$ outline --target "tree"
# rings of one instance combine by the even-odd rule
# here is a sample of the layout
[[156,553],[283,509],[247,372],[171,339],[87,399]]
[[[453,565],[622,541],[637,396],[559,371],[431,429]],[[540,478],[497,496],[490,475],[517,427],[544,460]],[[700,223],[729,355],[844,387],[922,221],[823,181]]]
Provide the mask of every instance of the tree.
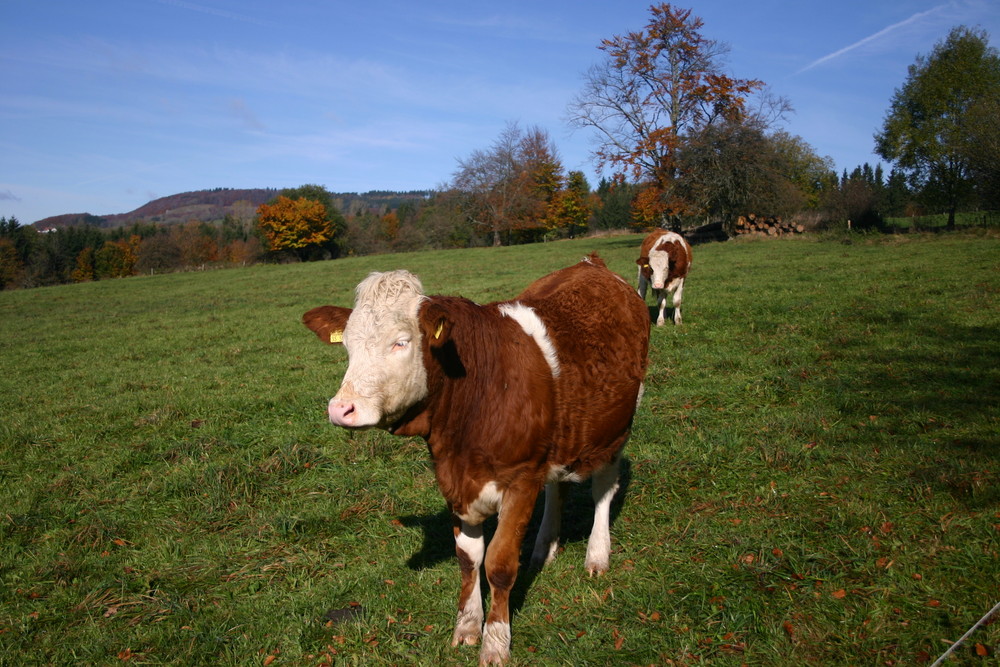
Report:
[[825,193],[836,181],[831,158],[820,158],[808,144],[800,138],[781,131],[768,134],[760,121],[733,119],[715,123],[689,135],[678,154],[677,162],[680,175],[676,189],[677,194],[685,200],[690,213],[731,226],[740,215],[789,216],[806,209],[817,208]]
[[235,239],[227,244],[222,250],[222,256],[223,260],[234,265],[237,264],[244,266],[254,263],[261,252],[261,248],[259,240],[255,237],[251,237],[246,240]]
[[976,182],[977,188],[985,205],[992,208],[1000,208],[1000,121],[1000,88],[991,94],[976,101],[966,116],[967,140],[964,152],[970,163]]
[[4,236],[0,236],[0,290],[11,288],[18,285],[24,271],[24,265],[20,258],[16,247],[13,241],[9,238]]
[[882,174],[880,166],[874,170],[866,163],[856,168],[849,175],[845,171],[840,183],[838,212],[840,218],[850,221],[852,228],[865,229],[880,226],[883,222],[883,204],[885,187],[882,181]]
[[290,252],[300,259],[308,259],[336,257],[339,253],[338,239],[344,235],[346,227],[344,219],[329,192],[323,186],[308,184],[296,188],[282,190],[278,197],[257,209],[258,227],[272,252]]
[[1000,58],[996,49],[988,46],[988,34],[984,31],[960,26],[952,29],[947,38],[936,45],[929,56],[918,55],[914,64],[909,67],[907,80],[894,94],[881,131],[875,135],[876,152],[905,172],[913,185],[922,188],[926,196],[941,201],[948,213],[948,227],[954,228],[956,211],[974,192],[975,156],[968,151],[974,141],[967,123],[971,112],[980,100],[995,99],[1000,88]]
[[631,204],[637,193],[636,186],[628,183],[621,179],[612,179],[602,178],[598,185],[597,192],[598,203],[594,206],[593,227],[602,230],[627,228],[632,219]]
[[492,236],[494,246],[501,245],[502,235],[518,230],[541,229],[548,204],[562,185],[562,167],[553,145],[546,132],[536,127],[523,132],[516,123],[509,123],[488,150],[475,150],[468,158],[458,160],[459,167],[454,175],[451,188],[463,195],[466,214],[475,226]]
[[771,142],[781,164],[783,176],[793,184],[802,198],[803,207],[807,210],[817,210],[836,187],[836,173],[833,159],[828,156],[819,156],[813,147],[800,137],[780,130],[773,133],[770,137]]
[[907,207],[911,199],[911,194],[907,185],[905,175],[899,170],[894,168],[890,172],[884,190],[884,196],[882,204],[882,212],[885,217],[899,217],[905,215]]
[[163,230],[161,232],[143,239],[139,248],[139,258],[136,266],[137,270],[144,273],[149,272],[174,270],[183,266],[182,251],[177,242],[176,235]]
[[321,202],[308,199],[292,199],[284,195],[280,195],[273,203],[260,205],[257,210],[260,229],[268,242],[270,250],[276,252],[291,251],[298,256],[298,252],[311,246],[321,246],[331,240],[333,231],[326,209]]
[[135,274],[141,240],[136,234],[129,238],[116,241],[106,241],[102,247],[94,252],[93,259],[93,273],[98,279],[127,277]]
[[675,191],[685,201],[689,213],[732,222],[740,215],[752,213],[775,215],[774,207],[778,199],[776,188],[780,183],[780,168],[763,129],[736,119],[707,126],[691,134],[676,159],[682,177]]
[[181,266],[201,267],[218,259],[218,245],[212,235],[216,230],[210,225],[193,220],[181,225],[171,225],[170,230],[170,238],[179,251],[180,255],[180,262]]
[[554,197],[549,205],[549,212],[546,218],[546,226],[551,230],[564,230],[569,237],[573,238],[579,233],[585,230],[592,211],[592,196],[590,192],[590,187],[583,172],[577,171],[571,171],[568,175],[565,188],[556,192]]
[[599,169],[609,168],[619,178],[646,183],[639,202],[640,214],[665,218],[686,212],[686,202],[676,196],[677,157],[685,138],[723,120],[733,122],[750,117],[766,124],[788,111],[787,102],[764,97],[756,110],[751,110],[748,101],[750,95],[762,92],[764,84],[759,80],[733,78],[721,72],[721,60],[728,50],[726,46],[705,38],[701,33],[703,21],[686,10],[664,3],[650,7],[652,16],[645,29],[603,40],[599,48],[606,58],[587,72],[584,89],[569,106],[569,121],[575,128],[596,130],[600,145],[595,154]]

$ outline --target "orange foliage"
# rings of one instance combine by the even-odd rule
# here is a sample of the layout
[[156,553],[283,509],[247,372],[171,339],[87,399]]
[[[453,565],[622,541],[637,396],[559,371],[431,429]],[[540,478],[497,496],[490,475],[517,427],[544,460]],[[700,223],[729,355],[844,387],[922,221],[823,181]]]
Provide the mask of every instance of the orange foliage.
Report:
[[[117,278],[135,275],[141,238],[135,234],[129,238],[116,241],[106,241],[102,247],[94,253],[93,259],[94,263],[94,272],[98,278]],[[86,265],[77,267],[81,270],[77,277],[85,278]]]
[[393,210],[384,215],[381,219],[383,235],[387,240],[392,241],[397,238],[399,230],[399,219],[397,213]]
[[[575,124],[600,128],[609,139],[596,151],[600,167],[610,167],[616,176],[649,184],[637,200],[637,218],[641,224],[659,224],[664,214],[671,214],[665,201],[677,197],[674,186],[679,175],[675,158],[687,135],[721,120],[737,120],[745,116],[747,97],[764,86],[761,81],[733,78],[719,72],[719,45],[700,34],[704,22],[687,10],[662,3],[649,7],[652,15],[645,29],[603,40],[599,47],[608,57],[599,77],[592,79],[593,93],[576,106]],[[670,203],[669,208],[684,209],[684,202]]]
[[235,240],[226,245],[222,252],[224,261],[233,264],[245,265],[254,263],[254,262],[260,251],[260,245],[256,239],[250,239],[246,241],[240,240]]
[[219,260],[219,253],[218,246],[214,239],[204,233],[201,223],[192,221],[180,226],[171,227],[171,236],[181,253],[181,262],[187,266],[198,266]]
[[270,249],[276,251],[301,249],[311,245],[323,244],[333,237],[333,227],[328,218],[326,207],[320,202],[308,199],[291,199],[283,195],[278,197],[274,204],[264,204],[258,207],[257,212],[260,229],[269,243]]
[[94,258],[95,253],[94,248],[88,246],[79,253],[76,259],[76,267],[71,274],[72,280],[77,283],[88,282],[95,279]]

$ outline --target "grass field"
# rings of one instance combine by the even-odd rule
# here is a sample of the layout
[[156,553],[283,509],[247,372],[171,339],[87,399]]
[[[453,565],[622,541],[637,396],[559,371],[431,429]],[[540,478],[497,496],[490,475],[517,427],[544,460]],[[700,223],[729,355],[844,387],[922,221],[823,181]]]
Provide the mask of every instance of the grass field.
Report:
[[[430,293],[458,293],[481,302],[513,296],[531,280],[595,250],[632,282],[639,236],[621,236],[507,248],[433,252],[135,278],[0,294],[0,664],[355,665],[466,665],[476,663],[478,647],[450,648],[459,577],[450,528],[422,443],[374,432],[350,433],[328,425],[324,409],[345,367],[345,352],[321,345],[298,321],[305,309],[326,303],[350,304],[354,285],[370,271],[405,267],[419,274]],[[583,568],[591,504],[587,485],[571,497],[563,553],[540,574],[521,573],[514,596],[513,653],[515,665],[928,665],[1000,599],[1000,236],[981,231],[934,235],[818,237],[696,245],[682,325],[654,329],[646,395],[639,410],[612,524],[612,571],[589,579]],[[987,664],[1000,654],[1000,622],[980,630],[949,664]]]
[[[944,230],[947,225],[948,215],[944,213],[908,217],[890,217],[885,220],[885,226],[889,228],[904,231],[912,229],[935,230]],[[957,228],[984,227],[997,227],[1000,223],[1000,212],[994,211],[971,211],[957,213],[955,222]]]

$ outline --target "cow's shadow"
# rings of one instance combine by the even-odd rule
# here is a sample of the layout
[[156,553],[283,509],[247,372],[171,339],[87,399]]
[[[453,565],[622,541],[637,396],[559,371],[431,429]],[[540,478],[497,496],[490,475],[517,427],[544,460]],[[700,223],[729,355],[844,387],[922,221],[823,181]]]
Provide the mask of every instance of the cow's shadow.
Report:
[[[656,323],[656,321],[659,314],[659,309],[655,304],[650,307],[647,303],[647,308],[651,325]],[[674,308],[669,306],[664,309],[664,324],[673,324]]]
[[[407,527],[419,527],[423,533],[423,543],[418,551],[411,555],[407,562],[409,569],[420,570],[434,566],[445,561],[456,561],[456,598],[458,589],[458,572],[451,518],[447,508],[443,508],[435,514],[421,516],[413,515],[400,517],[400,522]],[[591,485],[589,480],[582,483],[567,485],[560,535],[560,546],[587,541],[593,523],[594,505],[591,493]],[[539,495],[522,547],[519,573],[510,597],[510,612],[515,613],[522,607],[527,593],[540,571],[527,567],[541,520],[544,498],[544,492]],[[615,524],[626,500],[631,480],[631,465],[628,457],[622,457],[620,466],[619,487],[611,506],[611,525]],[[488,546],[496,527],[496,517],[486,521],[484,535]],[[481,572],[481,589],[488,592],[488,584],[485,580],[485,572]],[[584,572],[582,559],[578,565],[580,572]],[[557,558],[565,558],[565,554],[560,554]]]

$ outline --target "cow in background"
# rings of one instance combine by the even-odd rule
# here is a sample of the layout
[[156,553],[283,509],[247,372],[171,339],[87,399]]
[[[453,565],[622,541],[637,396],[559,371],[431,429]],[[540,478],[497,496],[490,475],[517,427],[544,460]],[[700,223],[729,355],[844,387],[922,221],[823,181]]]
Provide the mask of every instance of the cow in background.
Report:
[[638,267],[638,294],[645,301],[647,289],[651,284],[658,311],[657,326],[664,325],[664,314],[667,292],[673,292],[673,320],[675,324],[682,324],[681,307],[684,283],[692,261],[692,252],[689,243],[680,235],[674,232],[663,230],[656,230],[648,235],[641,245],[640,256],[637,260]]
[[[595,512],[584,565],[591,576],[609,569],[611,501],[618,487],[619,462],[642,391],[650,332],[648,310],[627,282],[607,269],[600,257],[594,255],[533,282],[514,300],[481,305],[460,297],[424,296],[421,281],[406,271],[372,274],[357,287],[354,309],[323,306],[306,312],[302,321],[325,342],[347,347],[348,365],[340,389],[327,406],[331,423],[351,429],[377,427],[398,435],[423,437],[428,444],[438,486],[450,509],[462,582],[452,646],[482,642],[479,664],[503,664],[510,658],[509,596],[518,572],[520,547],[540,489],[546,488],[543,517],[531,559],[535,567],[550,561],[557,554],[561,511],[560,484],[591,478]],[[484,562],[492,603],[485,618],[479,571]],[[487,548],[484,541],[483,521],[499,513],[497,528]]]

